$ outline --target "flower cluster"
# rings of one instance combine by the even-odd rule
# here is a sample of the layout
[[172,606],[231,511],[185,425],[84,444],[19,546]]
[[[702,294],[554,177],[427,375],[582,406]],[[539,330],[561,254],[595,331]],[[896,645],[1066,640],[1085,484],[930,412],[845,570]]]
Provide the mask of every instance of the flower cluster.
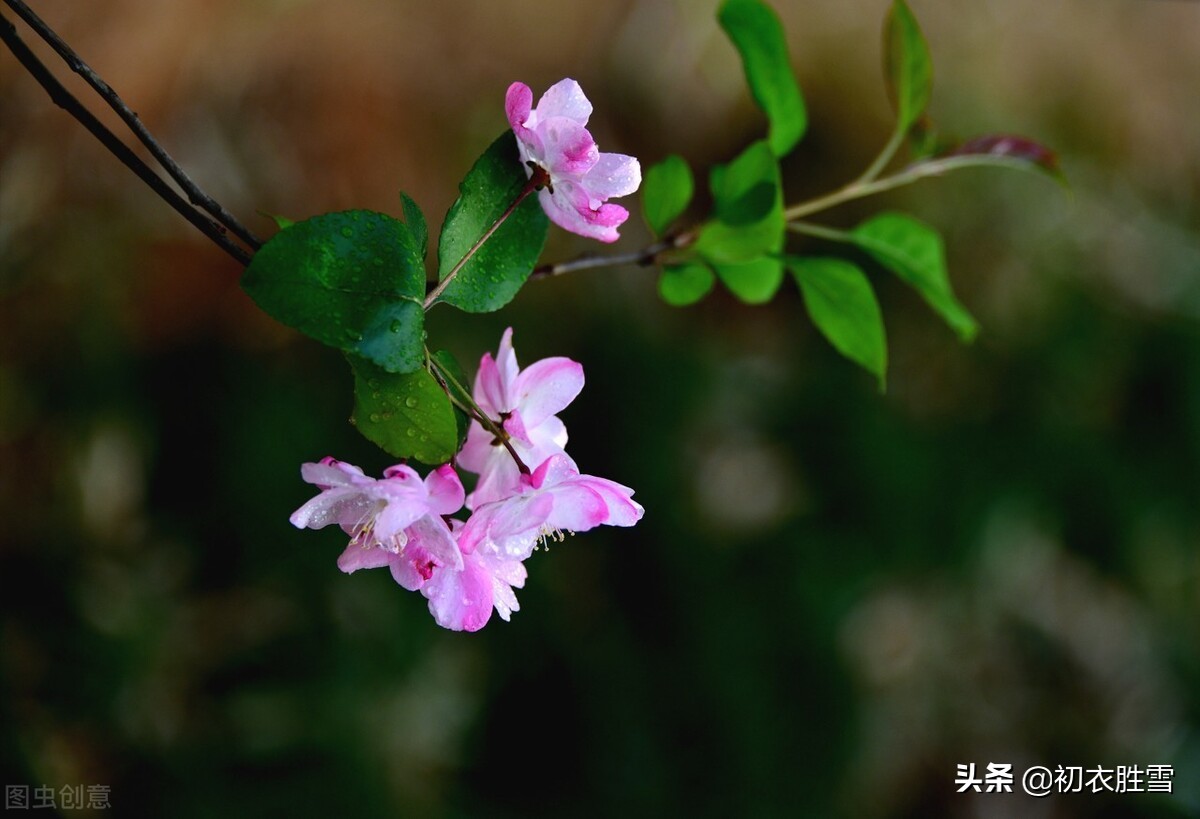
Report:
[[617,228],[627,220],[629,213],[625,208],[605,201],[610,198],[633,194],[641,183],[639,160],[623,154],[600,152],[586,126],[593,108],[575,79],[563,79],[549,88],[534,107],[532,91],[527,85],[516,81],[509,87],[506,97],[506,114],[517,139],[521,159],[531,176],[535,165],[543,170],[549,181],[539,193],[540,202],[551,221],[570,232],[611,243],[619,238]]
[[[579,394],[585,382],[581,365],[563,357],[543,359],[522,370],[513,352],[511,327],[504,333],[497,356],[483,355],[474,386],[474,402],[485,416],[496,421],[491,432],[474,420],[456,464],[479,476],[474,490],[468,497],[453,464],[438,466],[423,479],[411,468],[401,464],[386,469],[382,479],[367,477],[360,468],[328,458],[301,466],[303,480],[320,488],[319,494],[299,508],[289,519],[296,527],[317,529],[335,523],[352,538],[337,564],[345,572],[388,566],[398,585],[423,594],[437,623],[447,629],[473,631],[483,628],[494,609],[504,621],[519,607],[513,588],[522,588],[527,574],[523,563],[543,540],[604,525],[632,526],[643,516],[643,508],[632,500],[633,490],[609,480],[582,474],[566,452],[567,430],[557,415]],[[471,513],[465,522],[450,517],[465,507]],[[522,470],[519,463],[534,465],[531,473]]]

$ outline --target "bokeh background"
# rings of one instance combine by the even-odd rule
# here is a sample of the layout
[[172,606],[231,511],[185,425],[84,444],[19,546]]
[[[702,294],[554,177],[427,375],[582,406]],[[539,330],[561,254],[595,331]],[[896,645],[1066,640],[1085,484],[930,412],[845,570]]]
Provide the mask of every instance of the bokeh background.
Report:
[[[445,632],[384,573],[339,574],[340,533],[294,531],[286,516],[310,495],[297,466],[330,453],[377,473],[390,462],[350,428],[351,380],[342,356],[273,323],[237,289],[240,268],[175,215],[49,100],[7,52],[0,53],[0,777],[6,785],[110,784],[114,816],[529,816],[1162,817],[1200,815],[1200,7],[1181,0],[912,0],[935,55],[934,118],[947,134],[1024,133],[1058,149],[1073,194],[1037,177],[977,169],[830,213],[829,224],[847,226],[883,207],[906,208],[944,230],[955,287],[985,328],[976,344],[963,347],[912,292],[875,270],[892,355],[887,394],[824,344],[790,286],[769,306],[748,308],[719,293],[684,311],[662,305],[649,269],[606,269],[535,284],[500,314],[470,317],[434,310],[430,335],[472,369],[511,324],[522,361],[566,354],[584,363],[589,384],[564,417],[584,470],[632,485],[648,513],[636,529],[593,531],[533,557],[520,613],[473,636]],[[298,218],[353,206],[398,213],[400,189],[422,204],[435,230],[471,161],[504,129],[503,92],[517,78],[539,91],[565,75],[579,79],[595,104],[600,146],[653,161],[677,151],[703,174],[764,130],[709,2],[178,0],[170,3],[41,1],[36,9],[115,87],[200,185],[264,235],[273,229],[257,210]],[[808,137],[784,166],[790,203],[822,193],[858,174],[886,139],[891,125],[878,64],[885,1],[778,3],[812,116]],[[957,763],[1175,766],[1174,793],[1050,797],[955,794]],[[596,247],[555,231],[544,258],[562,260]],[[619,248],[640,248],[650,237],[635,215]]]

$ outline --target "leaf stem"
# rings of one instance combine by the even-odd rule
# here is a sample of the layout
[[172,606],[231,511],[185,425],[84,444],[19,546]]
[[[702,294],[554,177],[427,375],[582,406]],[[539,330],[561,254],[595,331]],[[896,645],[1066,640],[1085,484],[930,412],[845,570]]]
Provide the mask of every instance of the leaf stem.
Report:
[[785,220],[791,221],[825,210],[844,203],[907,185],[927,177],[940,175],[952,170],[982,163],[965,156],[951,156],[939,159],[923,161],[913,164],[893,175],[872,181],[855,181],[829,194],[791,206],[784,211]]
[[424,303],[424,309],[428,311],[465,265],[502,224],[507,220],[530,194],[544,185],[547,179],[545,171],[535,167],[532,175],[522,188],[513,201],[479,239],[470,247],[466,253],[427,296]]
[[897,122],[897,127],[880,153],[871,164],[854,182],[861,184],[870,182],[876,179],[893,157],[901,145],[906,131],[900,128]]
[[838,242],[853,243],[855,239],[851,233],[803,221],[796,221],[787,223],[787,229],[792,232]]

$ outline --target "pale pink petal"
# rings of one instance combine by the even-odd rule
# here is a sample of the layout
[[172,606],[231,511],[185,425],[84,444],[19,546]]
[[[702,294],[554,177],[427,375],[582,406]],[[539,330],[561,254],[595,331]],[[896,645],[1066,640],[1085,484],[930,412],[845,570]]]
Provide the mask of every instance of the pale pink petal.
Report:
[[584,387],[584,375],[582,365],[568,358],[560,356],[540,360],[529,366],[517,377],[514,390],[514,400],[526,428],[536,427],[548,418],[555,415],[570,404]]
[[510,439],[510,443],[517,444],[523,444],[527,446],[531,444],[527,430],[521,413],[519,409],[514,408],[503,421],[502,427],[508,435]]
[[388,565],[393,555],[375,546],[364,546],[357,542],[351,542],[337,560],[337,565],[343,572],[352,573],[360,569],[366,569],[377,568]]
[[410,591],[416,591],[422,588],[426,581],[430,579],[438,566],[442,565],[431,555],[419,546],[413,548],[411,544],[402,555],[393,557],[389,564],[393,578],[399,585]]
[[328,456],[318,463],[304,463],[301,468],[301,476],[305,482],[316,485],[322,489],[326,489],[339,486],[346,486],[373,483],[374,479],[366,477],[359,467],[338,461]]
[[539,463],[530,476],[530,484],[535,489],[551,488],[563,482],[579,476],[578,469],[573,460],[564,455],[548,457]]
[[554,529],[575,532],[585,532],[608,521],[609,509],[604,497],[594,491],[584,482],[573,481],[558,486],[547,492],[553,499],[553,508],[546,520],[546,525]]
[[394,481],[398,484],[406,487],[406,489],[415,487],[420,481],[420,476],[413,468],[403,464],[396,464],[384,470],[384,481]]
[[467,437],[462,448],[456,457],[456,462],[459,467],[475,474],[482,474],[494,451],[503,449],[502,445],[495,443],[495,436],[490,432],[486,430],[477,422],[473,421],[469,427]]
[[568,435],[564,423],[556,416],[550,416],[527,432],[532,448],[522,456],[531,468],[552,455],[559,454],[566,456],[564,450],[568,442]]
[[563,117],[556,117],[539,124],[537,132],[542,141],[543,168],[551,174],[551,187],[555,186],[560,175],[582,176],[588,173],[598,162],[600,153],[593,138],[586,128],[574,121]]
[[537,116],[540,123],[549,118],[556,117],[569,118],[585,126],[592,112],[592,106],[579,85],[574,79],[566,78],[552,85],[543,95],[537,104]]
[[620,237],[617,228],[628,219],[628,211],[617,205],[606,204],[595,210],[590,209],[588,196],[571,182],[556,183],[555,195],[551,195],[546,188],[539,192],[539,200],[548,217],[561,228],[585,237],[612,244]]
[[482,410],[489,416],[495,416],[504,410],[504,390],[499,371],[495,361],[490,353],[485,353],[481,358],[473,389],[473,398]]
[[603,497],[608,509],[608,517],[604,524],[615,526],[627,527],[635,525],[644,515],[644,508],[639,504],[631,499],[632,490],[614,482],[599,478],[590,478],[586,486]]
[[601,153],[597,162],[580,182],[589,196],[589,205],[593,208],[598,208],[604,200],[633,194],[641,184],[640,164],[637,159],[626,155],[614,153]]
[[463,506],[465,491],[458,474],[450,464],[445,464],[430,472],[425,481],[425,485],[428,491],[429,507],[430,511],[437,515],[450,515],[456,513]]
[[383,506],[383,502],[369,495],[356,487],[327,489],[308,501],[295,511],[289,519],[292,524],[298,528],[306,528],[319,529],[335,523],[350,531],[366,524],[374,517]]
[[[481,429],[472,438],[473,429],[468,434],[467,444],[460,456],[460,464],[479,475],[475,489],[466,499],[467,509],[474,509],[481,505],[510,496],[516,491],[520,484],[521,474],[514,460],[503,446],[479,442],[484,439],[489,442],[494,439],[491,434]],[[519,452],[522,445],[517,441],[513,447]],[[471,455],[470,464],[462,455]]]
[[486,505],[475,512],[467,522],[460,537],[460,545],[463,550],[492,549],[510,559],[523,560],[528,557],[543,534],[543,525],[553,510],[554,500],[548,493],[539,493],[513,497]]
[[527,573],[522,561],[506,559],[496,555],[477,553],[472,557],[481,564],[491,577],[493,589],[493,605],[498,615],[505,621],[509,621],[512,612],[519,610],[519,604],[513,589],[523,587]]
[[496,361],[504,401],[496,406],[497,411],[504,412],[511,410],[514,406],[512,392],[512,387],[519,373],[519,367],[512,342],[513,328],[509,326],[504,332],[497,352]]
[[428,505],[425,500],[415,495],[409,497],[394,499],[387,503],[375,518],[374,535],[388,547],[392,547],[394,541],[399,541],[393,545],[401,549],[407,541],[407,535],[402,535],[403,531],[428,513]]
[[464,563],[462,571],[457,571],[444,567],[435,570],[432,577],[422,585],[421,592],[428,599],[430,611],[437,623],[444,628],[459,631],[475,631],[483,627],[490,618],[493,607],[493,586],[491,577],[484,568],[475,561]]
[[406,550],[413,549],[426,553],[441,565],[457,569],[462,567],[462,555],[456,539],[443,518],[431,515],[427,515],[414,523],[407,531],[409,540]]

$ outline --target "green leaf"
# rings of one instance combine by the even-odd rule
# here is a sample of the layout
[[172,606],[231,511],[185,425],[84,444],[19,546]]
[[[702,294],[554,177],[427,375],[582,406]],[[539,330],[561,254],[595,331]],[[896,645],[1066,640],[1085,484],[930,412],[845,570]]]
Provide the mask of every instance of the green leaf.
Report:
[[1066,180],[1054,151],[1035,141],[1021,136],[1002,134],[993,134],[973,138],[944,153],[937,158],[942,165],[952,164],[957,167],[976,165],[989,165],[1045,173],[1065,186]]
[[355,379],[355,405],[352,421],[365,437],[393,456],[400,458],[414,458],[426,464],[436,465],[448,462],[457,451],[457,425],[449,399],[433,376],[425,369],[403,374],[390,373],[361,358],[349,356]]
[[294,224],[280,231],[257,251],[241,280],[242,287],[265,312],[280,321],[330,346],[364,356],[391,372],[412,372],[423,364],[424,313],[420,306],[425,289],[425,271],[405,224],[384,214],[360,209],[321,215]]
[[783,248],[785,223],[778,161],[766,141],[759,141],[752,144],[728,165],[715,167],[709,179],[717,218],[703,225],[695,246],[696,251],[714,264],[737,264],[754,261],[766,254],[777,253]]
[[426,221],[422,212],[416,202],[407,195],[402,192],[401,196],[404,218],[413,240],[414,247],[419,257],[423,260],[427,252],[428,236],[428,230]]
[[[536,196],[528,196],[467,262],[438,299],[468,312],[493,312],[511,301],[527,279],[539,257],[547,236],[549,223]],[[444,278],[513,203],[527,182],[527,175],[520,161],[514,136],[510,130],[499,137],[477,161],[460,184],[460,195],[449,211],[443,224],[438,248],[439,280]]]
[[655,236],[661,236],[675,219],[681,215],[691,201],[694,191],[693,175],[686,161],[677,155],[671,155],[647,170],[643,178],[642,189],[643,208],[646,220]]
[[919,118],[928,104],[932,83],[932,61],[927,44],[915,18],[903,0],[894,0],[886,20],[884,37],[885,73],[889,95],[898,116],[897,131],[906,132]]
[[[443,383],[448,394],[465,406],[472,406],[473,400],[468,391],[469,383],[461,366],[449,351],[441,350],[432,354],[432,356],[442,373],[436,378]],[[457,449],[461,449],[466,438],[470,423],[470,419],[464,411],[451,402],[455,417],[457,432]]]
[[783,264],[778,258],[764,256],[750,261],[734,264],[715,264],[714,268],[718,277],[733,294],[742,301],[749,304],[761,304],[770,301],[778,290],[783,280],[784,275]]
[[854,242],[879,262],[915,288],[924,299],[955,331],[965,341],[970,341],[977,334],[978,324],[953,294],[946,266],[942,239],[935,229],[909,215],[893,212],[884,212],[862,223],[851,232]]
[[281,230],[288,228],[296,222],[286,217],[260,210],[256,211],[261,215],[271,219],[276,223],[278,229]]
[[716,279],[713,272],[707,265],[695,261],[681,264],[665,266],[659,279],[658,286],[660,295],[665,302],[673,306],[686,306],[701,300],[712,288]]
[[778,17],[770,7],[758,0],[725,0],[718,12],[718,21],[740,54],[751,94],[760,108],[767,115],[769,124],[769,144],[775,156],[781,157],[789,153],[802,136],[807,124],[805,104],[789,58],[784,31]]
[[881,390],[885,387],[887,352],[882,313],[867,277],[857,266],[845,260],[833,258],[789,258],[787,264],[802,292],[808,314],[816,327],[839,352],[876,376]]

